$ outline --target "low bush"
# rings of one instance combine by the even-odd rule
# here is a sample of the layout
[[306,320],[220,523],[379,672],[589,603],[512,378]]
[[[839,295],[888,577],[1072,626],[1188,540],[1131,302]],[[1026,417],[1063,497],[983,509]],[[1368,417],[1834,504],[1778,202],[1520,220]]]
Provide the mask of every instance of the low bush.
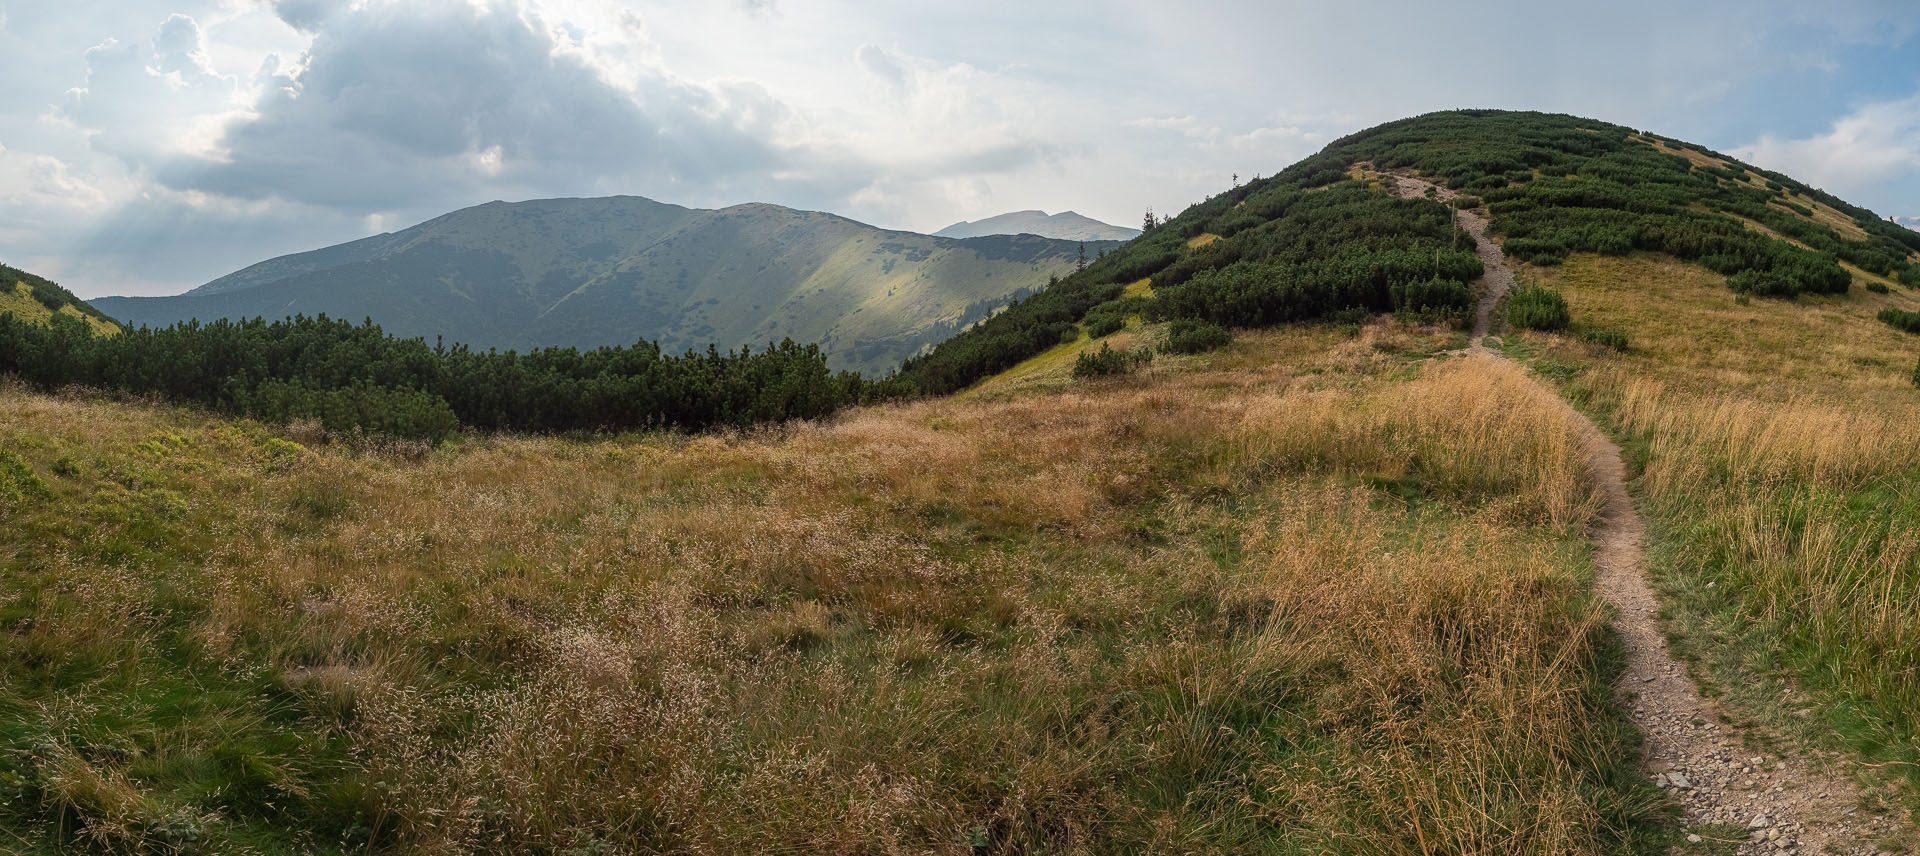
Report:
[[1889,308],[1881,310],[1877,316],[1879,320],[1895,328],[1908,333],[1920,334],[1920,313]]
[[1468,209],[1477,208],[1485,203],[1481,197],[1469,195],[1461,195],[1455,197],[1450,204],[1457,209]]
[[1078,356],[1072,374],[1073,378],[1082,379],[1126,374],[1151,361],[1153,355],[1151,349],[1115,350],[1103,343],[1098,351],[1085,351]]
[[1612,329],[1588,329],[1581,332],[1581,338],[1586,341],[1621,352],[1629,351],[1629,342],[1627,334],[1623,331]]
[[1173,353],[1184,354],[1199,353],[1223,347],[1232,341],[1231,333],[1219,325],[1202,320],[1181,318],[1170,323],[1166,350]]
[[1087,319],[1086,330],[1089,336],[1096,339],[1109,335],[1124,328],[1125,324],[1124,317],[1113,315],[1089,315]]
[[1869,292],[1880,294],[1886,294],[1890,293],[1890,289],[1886,284],[1878,282],[1868,282],[1865,287]]
[[1465,282],[1436,277],[1428,280],[1414,280],[1393,284],[1388,288],[1394,311],[1402,317],[1441,320],[1462,316],[1472,305],[1472,292]]
[[1090,337],[1097,339],[1111,334],[1124,328],[1129,318],[1146,312],[1151,300],[1143,297],[1124,297],[1105,302],[1091,309],[1085,317],[1086,328]]
[[1507,318],[1509,325],[1519,328],[1546,331],[1564,330],[1571,323],[1570,312],[1564,299],[1558,292],[1536,286],[1528,286],[1513,292],[1508,301]]

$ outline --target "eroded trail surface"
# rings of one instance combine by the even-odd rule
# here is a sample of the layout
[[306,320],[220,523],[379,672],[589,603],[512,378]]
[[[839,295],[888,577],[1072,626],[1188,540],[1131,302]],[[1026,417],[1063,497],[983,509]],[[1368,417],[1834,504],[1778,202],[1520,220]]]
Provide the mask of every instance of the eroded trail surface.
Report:
[[[1700,695],[1698,688],[1669,651],[1657,620],[1658,603],[1646,580],[1645,527],[1626,487],[1626,470],[1619,448],[1587,417],[1562,400],[1566,417],[1578,430],[1589,467],[1606,501],[1593,532],[1596,548],[1596,589],[1616,610],[1615,625],[1629,661],[1617,691],[1645,736],[1645,770],[1686,811],[1685,825],[1699,836],[1727,840],[1731,826],[1739,854],[1803,853],[1868,854],[1878,852],[1877,842],[1894,831],[1891,821],[1859,812],[1861,790],[1839,770],[1816,767],[1806,759],[1772,756],[1749,750],[1741,732],[1722,723],[1715,705]],[[1455,211],[1456,222],[1473,237],[1487,272],[1475,286],[1478,297],[1469,358],[1506,359],[1504,355],[1481,345],[1491,326],[1494,312],[1515,281],[1500,246],[1487,237],[1487,218],[1473,210]],[[1432,197],[1444,202],[1456,196],[1451,190],[1412,176],[1388,175],[1392,193],[1404,198]]]

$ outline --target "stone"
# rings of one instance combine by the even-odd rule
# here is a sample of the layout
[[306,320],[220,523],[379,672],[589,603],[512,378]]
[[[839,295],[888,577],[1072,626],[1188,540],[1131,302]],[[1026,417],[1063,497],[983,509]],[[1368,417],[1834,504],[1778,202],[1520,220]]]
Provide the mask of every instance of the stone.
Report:
[[1746,827],[1752,830],[1760,830],[1765,829],[1771,826],[1773,821],[1764,814],[1754,815]]

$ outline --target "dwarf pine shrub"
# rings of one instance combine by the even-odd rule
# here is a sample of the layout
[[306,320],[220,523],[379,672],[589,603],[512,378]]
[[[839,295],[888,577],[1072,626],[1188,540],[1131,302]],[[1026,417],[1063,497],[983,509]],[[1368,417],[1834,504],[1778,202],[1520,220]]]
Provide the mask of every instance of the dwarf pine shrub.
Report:
[[1569,309],[1563,297],[1556,291],[1536,286],[1527,286],[1512,293],[1508,302],[1507,318],[1509,325],[1520,328],[1544,331],[1556,331],[1566,329],[1571,321]]
[[1223,347],[1231,342],[1232,336],[1230,332],[1219,325],[1202,320],[1181,318],[1170,323],[1166,350],[1173,353],[1188,354],[1199,353]]
[[1077,358],[1072,374],[1074,378],[1083,379],[1124,374],[1150,362],[1153,355],[1151,349],[1115,350],[1103,343],[1098,351],[1083,351]]

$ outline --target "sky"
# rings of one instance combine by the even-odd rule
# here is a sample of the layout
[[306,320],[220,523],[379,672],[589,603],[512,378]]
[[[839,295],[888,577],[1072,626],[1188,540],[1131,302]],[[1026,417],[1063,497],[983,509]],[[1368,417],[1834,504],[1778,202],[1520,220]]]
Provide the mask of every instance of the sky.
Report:
[[1168,214],[1252,175],[1270,174],[1354,130],[1436,109],[1490,107],[1574,113],[1694,141],[1791,175],[1920,227],[1920,5],[1907,0],[1555,3],[1515,0],[1434,4],[1381,0],[1310,2],[732,0],[0,0],[0,260],[59,281],[81,296],[177,293],[260,260],[394,230],[487,200],[630,194],[701,208],[759,201],[838,213],[881,227],[925,231],[1018,209],[1072,210],[1119,225],[1137,225],[1147,207]]

